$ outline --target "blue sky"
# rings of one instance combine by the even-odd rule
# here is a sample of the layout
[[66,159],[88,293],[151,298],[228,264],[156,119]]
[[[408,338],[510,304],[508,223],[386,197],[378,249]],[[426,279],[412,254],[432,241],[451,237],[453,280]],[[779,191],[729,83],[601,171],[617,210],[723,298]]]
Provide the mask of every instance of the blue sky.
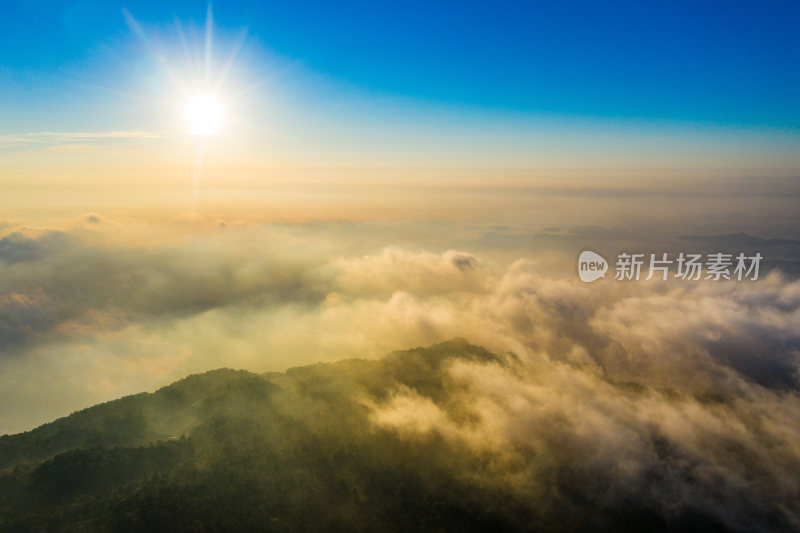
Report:
[[[213,5],[216,30],[222,36],[247,29],[249,47],[302,65],[302,69],[341,86],[367,94],[450,106],[566,116],[698,123],[738,127],[797,128],[800,123],[800,5],[796,2],[479,2],[266,2],[223,2]],[[139,45],[122,15],[125,7],[147,28],[170,27],[175,20],[202,25],[207,4],[200,2],[149,2],[125,3],[82,0],[77,2],[18,2],[4,4],[0,25],[0,117],[4,117],[3,131],[26,131],[26,121],[40,129],[59,118],[87,122],[85,107],[102,102],[103,94],[93,95],[87,86],[122,91],[139,69],[134,53]]]

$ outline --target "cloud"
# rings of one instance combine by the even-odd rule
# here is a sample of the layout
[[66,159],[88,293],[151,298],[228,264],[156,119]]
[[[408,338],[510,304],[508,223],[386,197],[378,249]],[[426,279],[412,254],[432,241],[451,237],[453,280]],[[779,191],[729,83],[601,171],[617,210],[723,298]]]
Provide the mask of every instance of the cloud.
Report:
[[632,241],[631,235],[583,229],[550,231],[555,246],[520,259],[481,245],[483,232],[475,231],[456,248],[377,247],[383,229],[348,225],[263,226],[244,222],[219,229],[216,218],[198,234],[165,226],[159,242],[143,238],[127,222],[96,224],[83,215],[72,228],[36,229],[8,226],[0,241],[0,404],[29,406],[0,419],[6,427],[25,428],[87,404],[162,385],[187,373],[225,366],[263,371],[351,357],[378,357],[390,351],[460,336],[512,357],[493,360],[446,358],[440,367],[420,367],[425,377],[441,376],[441,391],[406,383],[380,383],[383,397],[361,396],[373,427],[415,442],[442,439],[456,450],[454,459],[464,479],[525,501],[546,501],[549,509],[566,509],[583,498],[612,511],[636,504],[634,512],[681,516],[700,513],[717,525],[734,530],[798,529],[800,518],[796,495],[800,489],[800,342],[800,280],[773,271],[756,282],[699,282],[579,283],[574,273],[576,233]]
[[23,342],[28,338],[41,334],[53,328],[58,322],[58,316],[41,290],[28,294],[10,293],[0,294],[0,345],[7,349],[14,347]]
[[45,131],[41,132],[33,132],[11,135],[0,136],[0,145],[53,144],[73,144],[77,141],[96,140],[126,140],[157,139],[163,137],[159,132],[136,131],[85,132],[62,132]]
[[70,243],[69,235],[60,231],[49,231],[38,237],[31,237],[19,231],[14,231],[0,239],[0,261],[11,264],[21,262],[35,261],[60,252],[66,249]]
[[330,267],[340,289],[349,294],[391,294],[397,291],[403,291],[428,295],[455,292],[483,292],[487,290],[487,273],[483,264],[474,256],[468,253],[452,250],[437,254],[426,252],[415,252],[387,247],[378,255],[366,255],[354,258],[337,258]]
[[[621,383],[583,367],[532,354],[520,359],[521,364],[480,363],[461,360],[454,349],[452,360],[444,366],[445,395],[431,396],[400,386],[384,401],[369,404],[373,425],[413,441],[441,438],[465,456],[453,455],[460,476],[491,494],[509,493],[521,502],[534,502],[543,513],[562,512],[578,523],[560,525],[559,529],[614,529],[613,524],[591,523],[598,517],[618,516],[637,517],[644,524],[664,519],[673,524],[705,522],[730,531],[795,530],[800,524],[800,509],[795,498],[800,486],[800,431],[792,421],[800,414],[800,399],[744,380],[724,398],[700,397],[674,390],[656,379],[650,385],[647,378]],[[680,385],[681,373],[670,374],[672,385]],[[650,353],[654,357],[670,357],[668,353]]]
[[315,287],[314,279],[306,279],[306,267],[285,257],[270,256],[268,248],[251,253],[246,262],[225,243],[209,246],[205,243],[190,242],[180,247],[132,247],[88,242],[77,233],[47,230],[33,235],[14,230],[0,239],[0,295],[5,295],[7,301],[1,309],[7,318],[3,323],[7,338],[16,342],[0,345],[0,353],[19,353],[19,343],[37,344],[41,339],[71,330],[62,324],[99,313],[117,319],[121,324],[140,321],[168,320],[234,304],[267,306],[291,303],[321,301],[326,294]]
[[[130,326],[146,325],[150,334],[203,354],[197,365],[225,364],[232,359],[246,366],[310,361],[359,354],[374,356],[413,344],[426,344],[461,335],[494,349],[546,354],[553,360],[578,365],[619,381],[644,379],[674,387],[718,392],[723,384],[745,379],[770,387],[797,388],[799,283],[774,273],[755,283],[656,283],[583,285],[570,275],[574,253],[552,255],[545,264],[536,256],[506,263],[504,257],[453,250],[437,252],[390,247],[373,252],[342,245],[334,256],[318,245],[342,231],[359,236],[359,225],[278,228],[248,225],[209,230],[209,235],[168,234],[159,246],[133,236],[126,224],[96,224],[102,215],[91,214],[70,230],[11,228],[0,239],[0,293],[6,297],[3,354],[23,356],[28,347],[83,338],[93,346],[109,329],[123,336]],[[220,355],[219,346],[237,346]]]

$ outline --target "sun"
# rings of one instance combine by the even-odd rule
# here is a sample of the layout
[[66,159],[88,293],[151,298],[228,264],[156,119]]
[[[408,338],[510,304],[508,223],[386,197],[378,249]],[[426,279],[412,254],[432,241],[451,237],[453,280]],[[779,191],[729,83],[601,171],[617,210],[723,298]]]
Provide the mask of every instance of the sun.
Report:
[[185,61],[176,63],[171,59],[175,54],[169,49],[161,49],[152,45],[155,41],[127,10],[122,10],[129,26],[151,53],[161,70],[161,76],[170,83],[168,106],[173,110],[174,125],[179,127],[181,115],[186,133],[197,138],[199,149],[209,144],[205,138],[221,133],[225,129],[226,136],[232,133],[228,129],[237,125],[237,102],[259,84],[237,89],[229,83],[229,76],[235,69],[238,56],[247,36],[247,32],[241,32],[224,58],[220,58],[219,50],[214,57],[214,25],[210,1],[206,11],[205,29],[201,33],[192,25],[190,34],[185,33],[180,23],[176,20],[177,34],[185,52]]
[[187,98],[185,106],[186,121],[189,133],[193,135],[203,136],[213,134],[218,132],[221,126],[223,115],[223,107],[219,98],[213,93],[204,92],[192,94]]

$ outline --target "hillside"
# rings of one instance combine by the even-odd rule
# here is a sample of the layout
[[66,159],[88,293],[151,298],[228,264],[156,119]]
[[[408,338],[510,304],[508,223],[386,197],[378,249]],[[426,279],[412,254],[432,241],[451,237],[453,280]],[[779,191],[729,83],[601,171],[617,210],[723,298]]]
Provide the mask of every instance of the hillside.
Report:
[[432,347],[393,354],[379,361],[353,360],[291,369],[283,374],[260,375],[225,369],[188,377],[150,394],[144,393],[97,405],[22,434],[0,437],[0,531],[134,531],[291,530],[348,529],[365,531],[454,528],[471,531],[495,526],[514,528],[502,516],[489,514],[447,470],[446,452],[437,442],[408,444],[386,432],[371,432],[361,394],[380,400],[396,385],[411,387],[440,398],[448,381],[442,367],[450,357],[478,361],[501,361],[494,355],[459,339]]
[[[501,470],[520,475],[535,456],[525,450],[510,458],[480,445],[467,447],[447,438],[447,427],[470,427],[479,414],[464,401],[467,392],[453,374],[454,365],[463,364],[487,371],[497,367],[513,373],[519,362],[512,355],[497,355],[459,338],[430,347],[394,353],[380,360],[352,360],[294,368],[283,373],[255,374],[225,369],[187,377],[153,393],[142,393],[89,408],[25,433],[0,438],[0,531],[405,531],[724,530],[720,522],[698,510],[660,509],[644,494],[612,500],[597,492],[597,478],[587,485],[585,474],[573,461],[547,457],[545,492],[522,489],[527,481],[499,476]],[[411,435],[382,423],[375,415],[377,405],[392,405],[385,413],[388,420],[407,420],[428,426]],[[417,408],[403,410],[407,398],[416,398]]]

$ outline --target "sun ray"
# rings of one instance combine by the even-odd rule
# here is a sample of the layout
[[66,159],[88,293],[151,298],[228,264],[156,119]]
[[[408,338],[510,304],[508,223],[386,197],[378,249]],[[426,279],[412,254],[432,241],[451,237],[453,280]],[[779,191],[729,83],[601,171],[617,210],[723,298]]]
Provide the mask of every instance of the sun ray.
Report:
[[300,63],[295,61],[284,65],[281,68],[273,70],[269,75],[262,77],[252,82],[235,92],[230,93],[230,97],[233,99],[237,99],[254,94],[271,82],[280,79],[288,73],[294,71]]
[[192,67],[194,67],[194,57],[192,49],[190,46],[183,28],[183,26],[179,19],[175,16],[175,22],[176,32],[182,48],[184,53],[185,62]]
[[235,62],[248,36],[248,32],[246,28],[241,31],[241,32],[234,45],[226,61],[221,70],[214,87],[215,92],[219,90],[226,79],[228,74]]
[[213,28],[213,16],[211,4],[209,3],[207,8],[205,28],[205,46],[204,69],[204,82],[207,87],[210,83],[212,52]]
[[170,81],[176,86],[180,87],[182,84],[179,77],[172,68],[167,60],[165,54],[159,52],[157,48],[152,43],[146,33],[138,22],[128,10],[123,7],[123,13],[129,27],[144,44],[147,49],[156,60]]

